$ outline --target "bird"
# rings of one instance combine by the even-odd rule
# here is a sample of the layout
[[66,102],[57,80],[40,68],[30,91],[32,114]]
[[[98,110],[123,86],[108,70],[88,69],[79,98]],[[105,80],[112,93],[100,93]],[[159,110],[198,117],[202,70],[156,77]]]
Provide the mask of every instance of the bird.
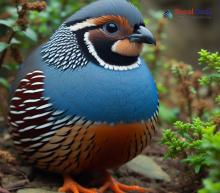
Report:
[[[147,65],[140,55],[145,44],[156,45],[156,41],[149,29],[145,26],[144,19],[140,11],[130,2],[126,0],[97,0],[85,6],[66,19],[48,40],[33,51],[21,65],[12,85],[8,118],[11,128],[10,133],[18,153],[35,167],[45,170],[62,174],[64,179],[63,185],[59,190],[60,192],[87,193],[105,192],[108,188],[117,193],[133,190],[140,192],[148,191],[148,189],[139,186],[122,184],[109,174],[108,170],[117,168],[140,154],[145,147],[149,144],[156,131],[156,126],[158,119],[159,100],[156,84]],[[90,188],[84,187],[74,180],[74,176],[83,173],[87,174],[94,172],[102,172],[105,179],[101,188]]]

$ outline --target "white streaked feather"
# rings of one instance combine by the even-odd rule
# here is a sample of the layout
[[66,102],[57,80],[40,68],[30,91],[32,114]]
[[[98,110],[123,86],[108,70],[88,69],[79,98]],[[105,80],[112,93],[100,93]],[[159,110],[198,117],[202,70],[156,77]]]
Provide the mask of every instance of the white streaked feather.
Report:
[[35,128],[36,126],[37,125],[32,125],[30,126],[29,126],[19,130],[19,132],[23,132],[31,130]]
[[54,112],[53,111],[52,116],[56,116],[61,114],[65,112],[64,111],[58,110]]
[[24,110],[28,111],[33,110],[37,108],[36,106],[31,106],[33,107],[29,107]]
[[24,117],[24,120],[31,120],[43,117],[50,114],[52,111],[48,111],[50,112],[46,112],[41,114],[36,114],[38,115]]
[[57,125],[51,128],[53,129],[51,130],[55,130],[60,128],[66,125],[64,124],[61,124]]
[[48,122],[50,123],[46,123],[35,128],[36,129],[41,129],[46,128],[53,125],[55,123],[51,122]]
[[27,90],[23,93],[27,94],[30,94],[42,92],[45,90],[43,89],[39,89],[35,90]]
[[30,99],[26,100],[23,102],[24,104],[29,103],[33,103],[41,101],[41,99]]
[[11,114],[18,115],[26,113],[26,111],[10,111]]
[[15,146],[16,145],[20,145],[22,143],[19,141],[14,141]]
[[49,132],[48,132],[44,134],[40,135],[41,138],[44,137],[55,134],[57,132],[55,131],[51,131]]
[[45,78],[45,76],[43,75],[37,75],[30,78],[32,79],[41,78]]
[[35,148],[40,146],[44,143],[36,143],[28,147],[31,149],[31,148]]
[[63,118],[56,121],[54,124],[58,124],[68,121],[71,117],[72,116],[67,116]]
[[9,123],[15,127],[19,127],[18,126],[16,123],[12,122]]
[[42,82],[35,82],[31,84],[32,86],[43,85],[45,84]]
[[21,124],[25,122],[23,121],[17,121],[14,123],[19,124]]
[[48,104],[46,104],[38,107],[35,109],[40,110],[45,109],[49,107],[52,107],[52,104],[50,103]]
[[26,82],[26,83],[30,81],[27,79],[23,79],[19,82]]
[[44,73],[42,71],[38,70],[37,70],[32,73]]
[[14,97],[13,96],[12,101],[17,101],[22,99],[18,97]]

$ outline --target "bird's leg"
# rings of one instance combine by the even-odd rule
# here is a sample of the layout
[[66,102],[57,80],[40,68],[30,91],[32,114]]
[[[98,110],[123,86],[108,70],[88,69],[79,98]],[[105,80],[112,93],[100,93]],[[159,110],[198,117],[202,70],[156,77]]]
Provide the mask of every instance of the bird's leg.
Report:
[[64,183],[62,187],[60,189],[59,187],[59,192],[66,192],[71,191],[73,193],[97,193],[97,190],[95,189],[89,189],[84,187],[80,185],[71,178],[70,176],[66,175],[64,177]]
[[100,188],[99,188],[98,192],[100,193],[104,193],[107,189],[111,189],[114,193],[123,193],[127,191],[134,191],[144,193],[155,193],[155,191],[154,190],[149,188],[144,188],[139,186],[133,185],[135,186],[130,186],[123,184],[119,182],[115,179],[109,174],[107,172],[106,177],[107,177],[105,182],[104,185]]

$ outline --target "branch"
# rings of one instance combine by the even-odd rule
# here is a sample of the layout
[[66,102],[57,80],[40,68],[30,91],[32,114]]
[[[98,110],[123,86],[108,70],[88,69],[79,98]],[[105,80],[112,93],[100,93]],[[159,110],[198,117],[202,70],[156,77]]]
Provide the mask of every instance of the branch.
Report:
[[[6,48],[2,53],[0,59],[0,68],[1,68],[4,62],[4,60],[7,54],[7,52],[9,48]],[[16,33],[12,30],[7,42],[5,43],[10,44],[11,42],[11,41],[13,38],[15,34]]]

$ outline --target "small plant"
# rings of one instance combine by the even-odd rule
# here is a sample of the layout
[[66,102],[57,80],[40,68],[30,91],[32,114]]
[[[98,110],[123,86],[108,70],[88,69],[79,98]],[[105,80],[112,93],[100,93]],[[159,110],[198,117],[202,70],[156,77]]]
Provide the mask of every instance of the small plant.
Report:
[[209,172],[208,176],[204,181],[203,179],[204,188],[200,189],[198,193],[219,193],[220,191],[220,132],[217,132],[214,136],[210,135],[207,135],[205,139],[203,141],[201,145],[201,149],[204,151],[206,151],[206,161],[208,164],[208,168]]
[[208,135],[209,136],[214,137],[214,132],[216,127],[213,123],[201,121],[199,118],[195,118],[192,123],[184,123],[180,121],[178,121],[174,124],[176,129],[172,130],[168,129],[163,132],[162,143],[166,145],[167,145],[168,149],[165,155],[166,158],[175,158],[180,157],[182,163],[185,163],[193,167],[195,171],[195,173],[199,173],[201,169],[202,168],[208,165],[206,158],[206,150],[204,150],[201,146]]
[[202,65],[207,65],[203,69],[204,72],[209,72],[209,74],[208,75],[204,75],[200,80],[200,83],[203,85],[207,85],[211,83],[216,82],[220,80],[220,54],[219,56],[218,52],[214,53],[209,52],[206,50],[202,49],[199,53],[200,57],[199,60],[199,64]]
[[[163,132],[162,143],[167,145],[168,149],[165,155],[165,158],[179,158],[182,164],[186,164],[199,176],[198,174],[205,173],[208,171],[208,177],[203,181],[204,187],[198,193],[220,193],[220,155],[220,132],[216,132],[216,125],[210,122],[204,122],[197,118],[191,123],[184,123],[178,120],[175,124],[176,130],[174,131],[169,129]],[[185,172],[186,176],[191,172]]]
[[[188,107],[188,117],[192,117],[192,121],[176,121],[174,124],[174,128],[170,129],[165,129],[162,134],[162,144],[167,145],[167,151],[165,154],[165,158],[176,158],[186,167],[195,173],[201,182],[203,176],[208,173],[208,177],[203,181],[204,185],[203,189],[199,190],[199,193],[220,193],[220,169],[220,132],[218,131],[220,115],[219,100],[219,92],[220,68],[220,55],[217,53],[211,53],[205,50],[201,50],[199,53],[199,64],[206,66],[199,75],[197,80],[199,84],[195,84],[193,76],[196,74],[191,66],[178,64],[173,65],[171,69],[176,78],[177,82],[181,83],[180,87],[182,88],[182,95],[187,98],[186,103]],[[193,109],[193,104],[197,103],[200,100],[205,101],[206,97],[212,107],[209,111],[203,111],[203,113],[196,113],[197,109]]]

